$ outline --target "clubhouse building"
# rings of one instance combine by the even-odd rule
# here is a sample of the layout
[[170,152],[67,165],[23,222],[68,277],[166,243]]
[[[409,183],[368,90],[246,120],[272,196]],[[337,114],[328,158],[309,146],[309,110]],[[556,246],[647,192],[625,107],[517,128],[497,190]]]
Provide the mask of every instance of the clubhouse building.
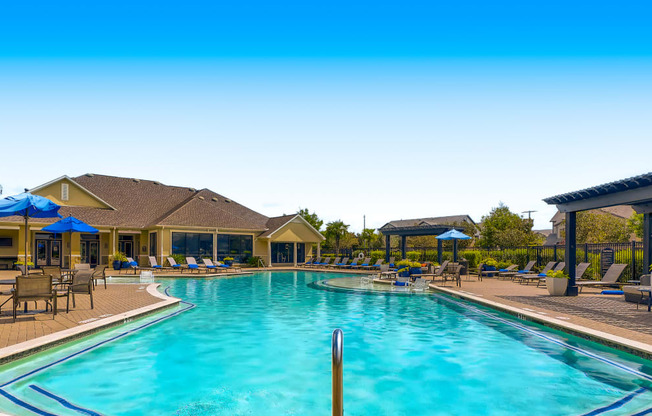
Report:
[[[221,260],[225,257],[233,257],[235,261],[244,262],[253,256],[261,257],[265,265],[296,265],[312,254],[313,246],[319,251],[323,236],[298,214],[275,217],[267,217],[210,190],[165,185],[156,181],[89,174],[72,178],[64,176],[34,188],[30,192],[47,198],[61,206],[60,214],[65,217],[71,215],[98,229],[98,234],[51,234],[40,229],[58,220],[33,218],[29,222],[29,261],[34,261],[36,266],[53,265],[68,267],[68,254],[72,253],[72,263],[108,264],[115,252],[120,251],[144,265],[148,265],[148,256],[156,257],[158,264],[164,264],[167,256],[175,254],[191,257]],[[24,259],[24,219],[20,217],[0,218],[0,268],[12,268],[15,261]]]

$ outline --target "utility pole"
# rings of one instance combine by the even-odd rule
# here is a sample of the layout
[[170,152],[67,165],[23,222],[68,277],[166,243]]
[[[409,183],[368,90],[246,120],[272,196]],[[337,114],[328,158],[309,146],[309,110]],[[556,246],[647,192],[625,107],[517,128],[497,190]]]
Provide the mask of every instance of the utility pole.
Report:
[[529,210],[521,212],[523,213],[527,213],[528,215],[528,220],[531,220],[531,213],[538,212],[535,210]]

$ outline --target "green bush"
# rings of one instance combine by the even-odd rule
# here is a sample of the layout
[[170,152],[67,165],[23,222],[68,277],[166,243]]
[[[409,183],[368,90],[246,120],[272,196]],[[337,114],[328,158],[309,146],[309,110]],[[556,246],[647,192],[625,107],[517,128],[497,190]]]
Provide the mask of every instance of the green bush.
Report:
[[421,252],[419,251],[410,251],[406,252],[406,258],[412,261],[419,261],[421,256]]
[[[185,262],[185,256],[181,254],[172,254],[168,257],[170,257],[178,264],[184,264]],[[167,267],[171,266],[166,258],[165,263]],[[126,257],[125,260],[126,262]]]
[[379,259],[385,259],[385,251],[379,250],[374,250],[370,252],[371,262],[374,263]]
[[259,261],[262,262],[264,268],[264,262],[261,257],[257,256],[253,256],[248,258],[247,264],[252,267],[259,267],[260,265]]
[[477,268],[482,258],[482,254],[478,251],[463,251],[459,253],[460,258],[465,258],[468,262],[469,268]]

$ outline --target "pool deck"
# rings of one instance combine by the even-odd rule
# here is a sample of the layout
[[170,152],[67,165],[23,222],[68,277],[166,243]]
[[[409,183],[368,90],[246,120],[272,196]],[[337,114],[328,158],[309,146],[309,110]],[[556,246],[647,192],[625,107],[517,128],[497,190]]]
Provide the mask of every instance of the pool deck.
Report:
[[486,278],[480,282],[474,277],[463,277],[461,287],[457,287],[450,281],[444,284],[440,281],[430,284],[434,289],[507,312],[525,319],[536,321],[545,325],[557,328],[619,348],[652,359],[652,313],[647,312],[647,305],[639,305],[638,310],[635,303],[625,302],[622,296],[600,294],[601,289],[587,288],[578,297],[554,297],[549,295],[544,284],[537,288],[536,284],[524,285],[508,280],[501,280],[494,278]]

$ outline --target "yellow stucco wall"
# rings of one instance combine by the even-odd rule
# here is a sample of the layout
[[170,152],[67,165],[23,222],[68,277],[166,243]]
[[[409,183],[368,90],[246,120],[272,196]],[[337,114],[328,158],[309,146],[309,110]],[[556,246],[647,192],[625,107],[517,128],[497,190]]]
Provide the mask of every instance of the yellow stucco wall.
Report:
[[[62,179],[51,184],[34,192],[36,194],[48,198],[59,205],[70,206],[82,206],[100,208],[109,208],[108,206],[71,181],[63,177]],[[69,197],[68,201],[63,201],[61,194],[61,184],[66,182],[69,186]]]
[[300,220],[295,220],[295,222],[291,222],[275,232],[271,238],[273,242],[298,242],[315,243],[323,241],[313,230]]
[[12,247],[0,247],[0,257],[17,257],[18,255],[19,234],[19,230],[0,229],[0,237],[5,238],[12,238]]

